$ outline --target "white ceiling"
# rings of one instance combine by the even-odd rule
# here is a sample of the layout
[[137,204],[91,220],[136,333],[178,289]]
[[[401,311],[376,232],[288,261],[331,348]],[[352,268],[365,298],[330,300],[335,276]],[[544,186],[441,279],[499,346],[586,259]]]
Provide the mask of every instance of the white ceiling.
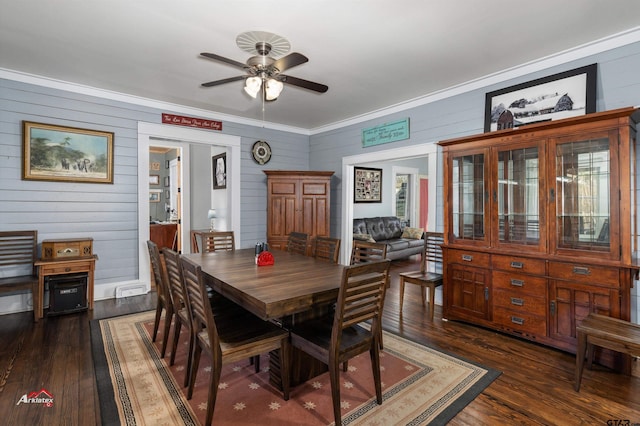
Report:
[[[0,69],[23,73],[254,120],[260,120],[305,129],[316,129],[424,96],[621,33],[639,30],[640,0],[538,0],[533,2],[497,0],[394,0],[181,0],[0,0]],[[199,52],[212,52],[244,63],[250,55],[236,45],[236,36],[247,31],[267,31],[286,38],[291,43],[291,51],[307,55],[309,62],[286,71],[289,75],[329,85],[328,93],[321,94],[287,85],[277,101],[266,105],[263,118],[261,101],[244,94],[242,81],[210,88],[201,88],[199,83],[241,75],[242,71],[225,64],[201,58]]]

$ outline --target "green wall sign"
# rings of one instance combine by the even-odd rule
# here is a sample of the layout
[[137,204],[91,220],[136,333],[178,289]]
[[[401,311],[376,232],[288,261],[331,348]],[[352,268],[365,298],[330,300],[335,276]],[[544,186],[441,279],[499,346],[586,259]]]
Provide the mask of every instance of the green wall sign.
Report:
[[362,141],[363,147],[368,147],[401,140],[407,139],[410,137],[409,126],[409,120],[407,117],[406,119],[362,130]]

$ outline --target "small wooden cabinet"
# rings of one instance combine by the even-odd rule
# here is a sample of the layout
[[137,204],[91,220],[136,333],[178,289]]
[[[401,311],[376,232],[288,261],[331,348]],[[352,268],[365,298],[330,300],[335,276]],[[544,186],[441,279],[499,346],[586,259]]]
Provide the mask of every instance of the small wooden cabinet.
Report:
[[161,251],[164,248],[174,249],[174,243],[176,240],[177,224],[173,223],[169,223],[165,224],[150,224],[150,240],[154,242],[158,247]]
[[300,232],[308,234],[311,239],[317,236],[330,236],[330,186],[332,171],[299,171],[267,170],[263,172],[267,175],[267,241],[271,249],[284,250],[287,246],[288,235],[292,232]]
[[617,110],[530,125],[441,142],[444,165],[444,318],[471,322],[570,351],[576,351],[576,324],[592,312],[626,320],[630,320],[630,290],[639,269],[634,255],[638,252],[636,205],[636,124],[640,118],[640,111],[631,107]]

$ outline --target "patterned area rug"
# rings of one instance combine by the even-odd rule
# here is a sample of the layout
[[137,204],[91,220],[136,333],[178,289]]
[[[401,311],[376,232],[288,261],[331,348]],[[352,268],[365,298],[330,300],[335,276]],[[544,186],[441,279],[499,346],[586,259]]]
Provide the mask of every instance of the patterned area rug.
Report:
[[[91,337],[103,425],[178,424],[200,424],[204,421],[210,370],[209,358],[203,353],[193,398],[188,401],[183,383],[186,363],[187,335],[181,336],[174,366],[168,367],[170,346],[164,359],[159,356],[162,337],[162,324],[155,343],[151,341],[154,311],[140,313],[91,322]],[[340,374],[343,423],[357,425],[398,425],[445,424],[488,386],[501,373],[474,364],[385,332],[381,362],[383,389],[383,405],[377,405],[368,353],[349,361],[349,371]],[[231,425],[331,425],[333,420],[329,377],[326,373],[291,389],[290,401],[283,401],[281,392],[269,385],[268,359],[266,354],[261,360],[261,371],[257,374],[248,360],[224,366],[212,424]]]

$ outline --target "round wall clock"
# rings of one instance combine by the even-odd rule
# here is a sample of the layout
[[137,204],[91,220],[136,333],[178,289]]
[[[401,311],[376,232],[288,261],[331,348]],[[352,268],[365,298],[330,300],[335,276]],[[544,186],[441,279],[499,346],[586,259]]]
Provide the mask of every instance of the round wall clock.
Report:
[[266,141],[260,141],[256,141],[253,145],[252,150],[252,154],[253,158],[258,164],[263,165],[267,163],[270,160],[272,153],[271,149],[269,145]]

